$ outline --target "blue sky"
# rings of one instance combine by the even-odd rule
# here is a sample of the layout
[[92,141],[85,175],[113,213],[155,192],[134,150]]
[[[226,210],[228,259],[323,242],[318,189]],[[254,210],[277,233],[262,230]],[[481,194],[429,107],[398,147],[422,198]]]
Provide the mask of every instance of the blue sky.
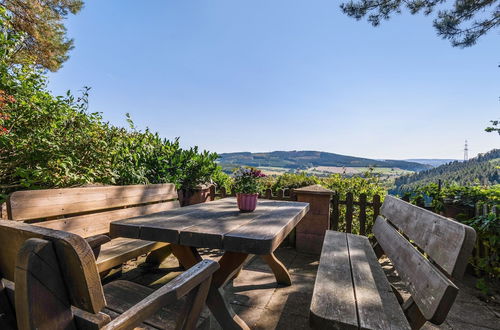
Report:
[[316,150],[374,158],[462,158],[464,139],[469,141],[470,155],[500,147],[500,135],[483,132],[490,119],[500,118],[500,57],[499,31],[493,31],[473,47],[465,49],[454,48],[435,34],[431,17],[399,15],[375,29],[365,21],[357,21],[342,14],[336,1],[221,1],[217,0],[151,1],[88,1],[80,14],[67,19],[68,33],[75,41],[75,48],[61,70],[50,75],[49,89],[60,95],[69,89],[76,92],[83,86],[91,86],[90,109],[103,113],[104,118],[116,125],[126,126],[125,113],[129,112],[139,128],[149,127],[167,138],[181,137],[182,146],[196,145],[215,152],[291,150]]

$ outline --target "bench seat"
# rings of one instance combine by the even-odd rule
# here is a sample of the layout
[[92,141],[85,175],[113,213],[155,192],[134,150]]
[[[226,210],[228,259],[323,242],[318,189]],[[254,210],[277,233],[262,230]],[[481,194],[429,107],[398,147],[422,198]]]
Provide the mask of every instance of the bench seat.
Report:
[[382,269],[367,237],[333,231],[327,231],[325,236],[310,309],[310,320],[312,328],[323,329],[411,329],[402,309]]
[[136,257],[169,245],[168,243],[154,242],[137,239],[123,238],[116,238],[100,246],[102,247],[96,261],[99,273],[103,272],[110,269],[118,266]]
[[[150,288],[133,282],[121,280],[117,280],[103,286],[107,304],[104,313],[108,315],[113,319],[130,309],[134,305],[155,291]],[[159,309],[156,313],[146,319],[139,327],[141,329],[176,329],[176,321],[180,316],[183,306],[186,302],[186,297],[183,297],[173,304],[168,305]],[[209,322],[209,315],[204,314],[198,322],[198,329],[202,323],[205,327]]]

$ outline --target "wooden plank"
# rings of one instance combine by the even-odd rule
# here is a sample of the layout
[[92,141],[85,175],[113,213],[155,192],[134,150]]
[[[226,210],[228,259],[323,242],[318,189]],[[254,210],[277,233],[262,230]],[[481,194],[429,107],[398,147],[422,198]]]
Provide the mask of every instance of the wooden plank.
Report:
[[166,243],[148,241],[124,238],[117,238],[101,246],[101,251],[96,261],[98,270],[100,272],[110,269],[123,263],[131,259],[154,250],[158,249],[167,245]]
[[46,240],[35,238],[31,238],[24,243],[18,252],[15,274],[15,305],[18,327],[21,329],[76,329],[71,309],[71,304],[69,300],[69,296],[65,287],[54,249],[53,244]]
[[16,319],[15,318],[15,314],[11,300],[9,297],[9,293],[3,282],[4,281],[0,281],[0,329],[13,330],[17,329]]
[[410,204],[395,197],[387,195],[381,209],[381,214],[393,224],[400,229],[420,248],[428,254],[430,258],[449,274],[456,278],[462,277],[474,244],[476,235],[472,228],[429,211]]
[[113,221],[160,212],[180,207],[178,200],[166,202],[146,205],[91,214],[72,217],[68,218],[52,220],[35,223],[35,225],[42,227],[71,232],[83,237],[88,237],[100,234],[105,234],[109,233],[110,223]]
[[13,220],[23,220],[36,219],[101,210],[161,201],[171,200],[177,198],[177,192],[174,184],[156,184],[152,185],[137,185],[93,187],[19,191],[13,193],[9,196],[8,203],[8,208],[9,218]]
[[351,234],[347,234],[348,247],[352,269],[352,277],[354,286],[360,329],[376,329],[387,330],[392,329],[396,330],[406,329],[410,330],[411,328],[386,277],[384,272],[378,261],[367,237]]
[[60,267],[67,285],[72,305],[90,312],[98,312],[104,307],[105,303],[99,276],[97,270],[95,259],[92,251],[89,246],[82,237],[67,232],[57,231],[45,228],[38,227],[19,222],[0,220],[0,242],[2,242],[2,247],[0,250],[0,272],[6,280],[14,281],[15,266],[17,253],[26,240],[32,238],[39,238],[51,241],[54,245]]
[[366,204],[367,199],[365,198],[367,198],[366,194],[360,194],[359,201],[359,210],[360,208],[359,217],[359,234],[361,235],[365,235],[366,233],[366,210],[367,202]]
[[353,286],[346,234],[333,231],[326,231],[325,237],[321,254],[319,267],[316,277],[310,309],[310,321],[311,327],[318,329],[358,329],[358,322],[356,308],[356,299]]
[[[118,280],[109,283],[104,286],[105,294],[107,303],[106,314],[110,315],[112,319],[116,319],[120,315],[128,310],[140,301],[144,299],[149,295],[155,291],[149,288],[129,281]],[[175,302],[171,304],[158,309],[158,311],[146,319],[143,324],[144,324],[146,329],[150,327],[154,329],[175,329],[177,316],[175,311],[181,308],[182,301],[176,304]]]
[[[267,216],[284,204],[278,201],[262,200],[258,200],[258,206],[254,212],[241,212],[235,207],[230,208],[217,206],[212,206],[209,213],[203,213],[202,217],[204,221],[196,221],[195,225],[182,229],[180,233],[180,240],[178,244],[196,247],[213,248],[223,249],[223,241],[224,235],[249,222]],[[193,217],[188,217],[187,220],[192,221]]]
[[[129,281],[115,281],[105,286],[106,290],[109,294],[110,288],[118,289],[122,289],[127,285],[127,290],[121,290],[121,294],[114,301],[115,305],[110,302],[107,307],[116,312],[122,312],[122,314],[104,327],[103,330],[110,330],[129,329],[142,322],[149,323],[146,319],[154,315],[157,311],[174,302],[179,300],[193,290],[201,285],[205,282],[209,282],[213,273],[219,268],[217,262],[209,260],[205,260],[200,262],[157,290],[148,294],[135,304],[126,310],[120,311],[123,307],[123,304],[132,300],[132,296],[142,292],[145,288]],[[198,298],[206,298],[203,295]],[[166,327],[163,324],[162,328]]]
[[228,251],[238,252],[251,254],[266,255],[271,254],[299,222],[309,210],[309,204],[298,202],[282,202],[282,206],[239,227],[225,235],[223,239],[223,248]]
[[347,233],[351,233],[352,231],[353,210],[353,196],[352,192],[348,192],[346,195],[346,204],[345,223],[345,230]]
[[441,324],[445,319],[455,299],[458,292],[458,288],[428,260],[408,241],[393,227],[383,217],[379,216],[373,228],[373,232],[377,240],[407,286],[409,291],[425,318],[436,324]]
[[[173,243],[178,243],[179,239],[180,230],[196,224],[197,221],[204,218],[204,212],[210,212],[211,207],[234,207],[234,201],[231,201],[228,198],[208,203],[204,203],[152,214],[128,219],[115,221],[110,224],[110,236],[113,238],[118,237],[139,238],[152,241],[157,241]],[[144,238],[149,236],[150,239]]]

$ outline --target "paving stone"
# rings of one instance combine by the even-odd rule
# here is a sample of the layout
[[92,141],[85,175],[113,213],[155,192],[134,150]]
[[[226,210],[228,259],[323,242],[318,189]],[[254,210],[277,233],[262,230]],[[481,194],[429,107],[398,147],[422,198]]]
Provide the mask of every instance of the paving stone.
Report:
[[295,275],[291,275],[292,281],[292,285],[287,287],[281,287],[276,289],[266,307],[271,310],[290,314],[294,314],[305,317],[309,317],[309,312],[315,280],[315,278],[309,276]]
[[[281,247],[276,252],[277,257],[282,261],[289,270],[292,278],[292,286],[286,287],[276,285],[274,276],[267,265],[259,258],[255,258],[245,266],[239,277],[225,286],[225,295],[235,311],[253,329],[309,329],[308,322],[309,308],[317,269],[319,262],[319,256],[300,253],[289,247]],[[477,298],[478,292],[474,287],[475,279],[469,275],[459,284],[460,293],[446,321],[441,325],[437,326],[427,322],[422,329],[427,330],[465,330],[500,329],[500,306],[494,302],[487,303]],[[142,256],[123,265],[122,279],[127,279],[143,284],[158,287],[176,277],[181,272],[177,260],[174,256],[170,256],[158,267],[150,268],[142,264],[146,257]],[[395,271],[389,260],[381,260],[384,269],[390,281],[400,290],[404,296],[409,296],[406,288]],[[222,254],[221,250],[202,249],[200,252],[205,259],[218,260]],[[212,318],[209,329],[221,329],[217,322]]]
[[447,322],[451,327],[454,330],[498,330],[499,328],[498,326],[494,327],[491,327],[485,326],[454,320],[447,320]]
[[296,330],[303,329],[310,329],[309,325],[309,321],[308,317],[305,317],[293,314],[289,314],[283,313],[285,314],[282,314],[277,325],[275,329],[279,330],[283,329],[284,330],[288,330],[292,329]]
[[446,320],[455,330],[455,326],[452,324],[463,323],[476,325],[480,328],[483,327],[488,328],[499,329],[499,320],[491,310],[484,306],[471,303],[461,302],[463,303],[455,303],[451,309]]
[[[278,249],[275,253],[275,256],[284,264],[287,269],[290,269],[291,265],[297,254],[295,249],[288,247]],[[266,271],[267,272],[271,272],[269,267],[262,258],[258,256],[254,256],[250,262],[244,267],[246,269]]]
[[448,323],[447,325],[446,320],[443,324],[439,325],[435,325],[429,322],[425,323],[421,330],[453,330],[453,329]]
[[319,265],[319,255],[304,254],[300,253],[302,254],[297,254],[293,261],[288,271],[292,274],[303,275],[307,276],[316,277],[317,270]]
[[250,270],[243,270],[237,278],[231,282],[228,283],[224,289],[225,295],[230,303],[252,307],[263,308],[267,305],[274,291],[278,286],[272,273]]

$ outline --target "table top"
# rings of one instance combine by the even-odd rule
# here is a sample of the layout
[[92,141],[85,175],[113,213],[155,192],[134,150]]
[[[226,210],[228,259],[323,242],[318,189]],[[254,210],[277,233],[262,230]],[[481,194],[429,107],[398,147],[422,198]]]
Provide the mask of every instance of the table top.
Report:
[[243,213],[238,210],[236,198],[225,198],[220,200],[166,211],[112,222],[110,228],[111,237],[124,237],[155,241],[166,242],[193,247],[216,248],[228,251],[263,255],[272,253],[309,210],[309,203],[259,199],[256,211],[248,213]]

